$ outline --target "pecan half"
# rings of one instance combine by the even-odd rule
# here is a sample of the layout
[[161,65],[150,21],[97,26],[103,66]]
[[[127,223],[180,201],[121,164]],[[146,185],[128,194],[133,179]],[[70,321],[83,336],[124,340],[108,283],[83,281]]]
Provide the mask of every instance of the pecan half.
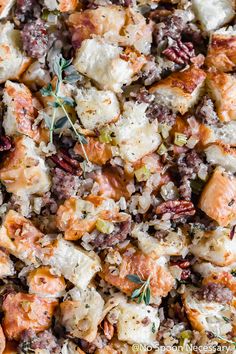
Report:
[[180,260],[182,259],[175,261],[171,261],[171,266],[177,266],[181,268],[182,269],[186,269],[190,267],[190,262],[187,260]]
[[164,215],[165,214],[170,213],[170,218],[174,220],[178,219],[185,216],[190,216],[194,215],[196,211],[192,202],[184,200],[175,200],[171,201],[168,201],[164,202],[158,206],[157,206],[156,210],[156,214],[160,215]]
[[106,318],[105,320],[104,320],[102,325],[105,337],[109,340],[111,340],[114,334],[114,327],[111,323],[110,324]]
[[10,138],[6,136],[2,135],[0,137],[0,152],[7,151],[9,151],[12,147],[12,143]]
[[174,45],[166,49],[161,53],[166,56],[169,60],[174,62],[179,65],[188,64],[191,58],[195,57],[195,53],[193,44],[190,42],[186,42],[184,43],[180,40],[178,38]]
[[82,174],[82,170],[78,161],[70,157],[65,151],[61,150],[56,154],[51,156],[50,155],[50,159],[58,166],[65,171],[71,174],[79,176]]

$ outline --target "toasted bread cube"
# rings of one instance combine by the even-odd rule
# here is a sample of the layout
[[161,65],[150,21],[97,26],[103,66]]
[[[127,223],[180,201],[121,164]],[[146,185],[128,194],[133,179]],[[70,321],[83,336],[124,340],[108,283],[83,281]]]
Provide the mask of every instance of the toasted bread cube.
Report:
[[236,78],[232,75],[226,73],[220,72],[212,72],[207,74],[207,85],[209,89],[211,97],[215,102],[217,113],[221,121],[228,122],[232,120],[236,120]]
[[223,28],[219,30],[212,33],[210,38],[210,42],[208,47],[208,51],[206,59],[206,65],[211,68],[212,66],[216,68],[220,71],[227,72],[235,70],[236,66],[236,30],[231,27],[227,28]]
[[135,74],[140,71],[146,60],[142,55],[130,50],[123,52],[121,48],[115,45],[109,44],[103,40],[98,38],[84,40],[80,48],[77,50],[74,65],[77,70],[91,79],[103,90],[111,90],[117,92],[121,92],[121,87],[126,84],[130,84],[134,75]]
[[184,114],[194,105],[196,104],[199,98],[205,81],[206,75],[204,71],[193,66],[188,69],[184,71],[178,72],[173,73],[166,78],[153,85],[149,90],[150,93],[155,95],[157,102],[165,105],[171,107],[175,111]]
[[0,279],[10,276],[14,275],[15,271],[14,270],[14,265],[8,254],[0,250]]
[[202,124],[200,127],[200,140],[202,144],[203,145],[207,145],[211,143],[218,143],[227,145],[232,146],[236,146],[236,121],[230,121],[230,122],[218,125],[206,125]]
[[221,270],[222,271],[214,272],[212,273],[207,275],[203,280],[203,285],[208,285],[206,284],[213,283],[220,284],[226,287],[232,291],[235,297],[236,291],[236,278],[229,272]]
[[35,228],[31,221],[26,219],[14,210],[10,210],[6,215],[3,223],[0,229],[0,246],[4,248],[11,254],[18,258],[27,264],[27,265],[38,264],[37,259],[38,258],[42,257],[42,248],[39,242],[42,239],[43,235],[39,230]]
[[97,182],[99,189],[98,194],[104,197],[111,198],[115,200],[115,201],[119,201],[121,197],[123,197],[127,199],[129,199],[131,194],[127,187],[128,186],[129,178],[125,178],[128,177],[124,175],[119,173],[120,172],[117,168],[108,166],[110,167],[106,168],[106,167],[101,171],[97,171],[97,172],[95,176],[95,181]]
[[54,242],[52,254],[47,255],[42,259],[42,263],[50,266],[56,270],[58,274],[62,274],[65,278],[69,280],[76,286],[82,289],[86,289],[91,280],[100,269],[100,260],[98,256],[93,252],[85,252],[81,247],[76,247],[73,243],[66,241],[62,239],[59,239]]
[[61,353],[64,354],[87,354],[79,348],[79,346],[72,341],[67,339],[67,340],[64,341],[62,346]]
[[15,194],[19,196],[27,194],[36,194],[41,195],[46,192],[50,189],[50,185],[49,172],[47,167],[46,167],[44,159],[37,154],[36,147],[33,140],[30,138],[25,136],[14,138],[14,150],[10,152],[3,162],[0,168],[0,178],[1,182],[5,185],[8,192]]
[[23,82],[26,86],[35,91],[36,91],[38,87],[43,88],[41,87],[45,86],[50,83],[51,79],[50,76],[49,71],[43,68],[39,61],[34,61],[27,69],[24,73],[21,78],[21,82]]
[[190,286],[186,286],[185,291],[182,297],[185,310],[188,318],[193,328],[194,329],[200,332],[202,331],[206,331],[214,333],[217,335],[224,335],[228,333],[232,330],[232,325],[230,322],[226,322],[224,318],[229,318],[230,320],[232,310],[231,306],[227,304],[212,301],[198,300],[194,294],[198,289]]
[[152,255],[153,257],[170,256],[180,256],[184,253],[188,253],[188,241],[186,235],[178,228],[177,232],[171,231],[168,234],[164,239],[158,240],[156,237],[150,236],[148,232],[140,230],[140,226],[138,225],[132,229],[132,235],[133,237],[137,238],[138,242],[138,247],[144,254],[148,255]]
[[197,257],[203,260],[208,261],[215,265],[224,267],[236,262],[236,238],[230,239],[230,229],[219,227],[215,230],[211,231],[206,231],[198,230],[194,232],[194,238],[191,247],[191,252]]
[[60,297],[65,294],[64,293],[66,286],[66,284],[63,276],[59,276],[53,273],[53,271],[50,267],[46,266],[42,266],[40,267],[35,269],[29,272],[27,276],[27,284],[29,288],[29,293],[32,293],[42,297]]
[[14,29],[14,25],[9,22],[4,24],[0,24],[0,34],[1,32],[0,41],[0,84],[10,79],[15,80],[19,79],[20,75],[25,71],[31,62],[31,59],[25,56],[21,50],[20,45],[20,31]]
[[85,157],[85,155],[83,149],[84,149],[89,160],[91,162],[98,165],[103,165],[112,158],[112,152],[111,145],[107,143],[102,143],[97,139],[90,137],[91,138],[87,138],[87,144],[85,144],[82,149],[82,145],[80,143],[76,143],[74,147],[74,152],[79,155]]
[[104,91],[98,90],[94,88],[88,89],[79,89],[75,98],[77,106],[76,105],[76,110],[81,122],[86,129],[94,130],[96,128],[100,128],[105,125],[118,120],[120,112],[119,102],[115,94],[111,91]]
[[7,295],[3,302],[3,306],[2,306],[4,314],[3,325],[4,332],[8,340],[19,340],[21,335],[23,331],[30,328],[36,332],[39,332],[47,329],[51,326],[51,322],[55,309],[58,304],[57,300],[40,298],[35,295],[28,294],[19,292],[20,293],[11,293]]
[[211,31],[221,27],[229,22],[233,19],[235,13],[234,8],[234,4],[232,0],[192,0],[193,8],[202,26],[205,31]]
[[0,3],[0,19],[2,19],[8,16],[9,13],[15,2],[15,0],[1,0]]
[[[123,7],[115,5],[109,5],[107,6],[100,6],[95,9],[90,9],[80,12],[74,13],[70,16],[68,21],[72,31],[72,41],[75,47],[80,47],[82,42],[87,39],[94,37],[95,35],[103,37],[111,43],[117,43],[122,46],[132,46],[141,53],[147,54],[149,53],[152,40],[152,23],[147,24],[144,16],[140,13],[129,7],[126,9]],[[116,21],[113,21],[115,17]]]
[[60,320],[62,324],[66,329],[67,332],[73,337],[83,339],[89,342],[93,341],[96,337],[99,323],[101,322],[102,318],[103,311],[104,305],[104,301],[99,293],[93,288],[89,288],[83,291],[73,288],[69,293],[72,299],[73,300],[66,300],[60,304]]
[[78,5],[78,0],[58,0],[60,1],[52,0],[44,0],[44,3],[47,8],[51,11],[58,10],[61,12],[70,12],[75,11]]
[[86,232],[90,232],[95,229],[96,223],[99,219],[110,223],[115,222],[119,222],[126,221],[129,217],[129,215],[124,213],[119,213],[119,209],[117,205],[113,199],[105,198],[100,196],[90,195],[84,200],[80,198],[72,197],[65,201],[65,203],[60,206],[57,212],[57,216],[56,221],[59,229],[64,232],[65,239],[70,240],[77,240],[83,236]]
[[139,104],[132,102],[127,102],[124,106],[124,110],[122,118],[116,123],[114,128],[115,136],[115,140],[120,149],[120,154],[123,159],[129,162],[134,162],[140,159],[144,156],[156,150],[161,142],[161,138],[157,131],[157,127],[155,123],[150,123],[145,113],[148,105],[144,103]]
[[0,246],[5,248],[12,254],[20,259],[24,262],[29,265],[33,264],[37,266],[41,263],[44,265],[50,265],[55,270],[57,275],[62,275],[67,279],[77,286],[82,288],[86,288],[92,278],[100,269],[100,259],[94,252],[87,252],[71,243],[62,239],[57,239],[50,242],[44,236],[31,222],[13,210],[10,210],[7,214],[3,224],[0,229]]
[[[156,338],[156,334],[158,330],[160,322],[158,315],[158,310],[150,306],[143,304],[128,303],[124,301],[120,303],[118,307],[119,311],[119,315],[118,319],[117,328],[118,339],[122,341],[128,342],[129,344],[138,343],[142,344],[151,345],[155,342]],[[148,320],[148,324],[144,326],[143,322],[146,318]]]
[[[100,6],[94,9],[88,9],[84,11],[74,13],[69,16],[68,23],[71,28],[72,34],[72,41],[76,47],[80,47],[84,40],[92,38],[93,35],[101,36],[105,36],[112,40],[113,43],[119,39],[120,33],[122,29],[125,24],[126,16],[126,12],[124,8],[120,6],[114,5],[109,5],[107,6]],[[116,21],[113,21],[115,17]]]
[[213,165],[219,166],[223,167],[226,171],[234,173],[236,173],[236,153],[235,149],[231,148],[227,145],[222,144],[218,143],[216,143],[209,146],[205,149],[206,159],[207,157],[207,162]]
[[236,218],[236,178],[232,175],[228,174],[221,168],[217,168],[203,190],[200,199],[199,204],[199,208],[203,211],[210,217],[214,220],[217,221],[220,226],[226,226],[233,222]]
[[102,271],[101,276],[105,281],[121,290],[124,293],[130,296],[134,290],[140,287],[140,285],[133,282],[127,278],[127,275],[132,274],[138,275],[142,279],[146,281],[151,274],[150,287],[153,301],[159,297],[166,296],[172,288],[174,284],[174,280],[171,275],[165,267],[158,264],[158,262],[150,256],[142,254],[139,250],[130,254],[128,252],[123,254],[121,262],[117,267],[117,272],[114,272],[114,267],[107,262],[104,263]]
[[33,124],[37,115],[36,105],[37,103],[36,99],[34,99],[29,89],[23,84],[15,83],[8,80],[5,84],[3,99],[3,101],[7,108],[7,110],[4,116],[3,126],[7,135],[12,136],[22,134],[26,135],[34,139],[39,138],[39,133],[38,129],[33,129]]

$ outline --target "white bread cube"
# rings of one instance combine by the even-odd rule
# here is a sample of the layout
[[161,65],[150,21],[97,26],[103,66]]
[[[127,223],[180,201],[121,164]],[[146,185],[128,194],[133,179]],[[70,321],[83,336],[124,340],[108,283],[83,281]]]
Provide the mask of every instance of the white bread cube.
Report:
[[4,248],[11,254],[18,258],[23,262],[28,265],[33,265],[37,266],[38,264],[37,258],[42,258],[42,249],[38,241],[43,238],[44,235],[36,228],[34,226],[31,221],[26,219],[20,214],[13,210],[10,210],[6,215],[0,229],[0,246]]
[[140,159],[144,156],[156,150],[161,142],[161,138],[157,131],[157,127],[156,122],[150,123],[145,113],[148,105],[144,103],[139,104],[132,102],[126,102],[124,105],[124,111],[122,116],[119,120],[115,125],[114,130],[115,136],[115,140],[120,150],[120,154],[123,159],[130,162],[134,162]]
[[203,30],[207,31],[211,31],[219,28],[230,22],[233,18],[235,14],[234,5],[234,0],[192,0],[193,10],[195,11],[196,15],[200,22]]
[[205,125],[201,125],[200,128],[200,138],[201,142],[203,145],[207,145],[211,143],[218,143],[227,145],[232,146],[236,146],[236,121],[230,121],[230,122],[219,125],[210,125],[212,126]]
[[224,318],[231,318],[232,309],[230,305],[213,301],[209,302],[204,300],[198,300],[194,294],[198,289],[191,286],[186,286],[184,294],[182,296],[184,307],[188,318],[193,328],[194,329],[200,332],[203,331],[207,331],[212,332],[217,335],[224,335],[228,333],[232,330],[232,325],[230,322],[226,322]]
[[223,267],[232,264],[236,262],[236,238],[230,239],[230,229],[226,228],[218,227],[216,230],[210,231],[194,230],[194,238],[191,247],[191,252],[197,257],[203,260],[212,262],[212,264]]
[[220,166],[224,168],[227,171],[234,173],[236,173],[236,153],[235,149],[231,148],[227,145],[219,144],[213,144],[209,146],[205,149],[206,159],[207,157],[207,162],[213,165]]
[[15,0],[1,0],[0,3],[0,20],[8,16],[9,13],[15,2]]
[[[156,338],[156,334],[158,330],[160,322],[158,315],[158,310],[150,306],[144,304],[128,303],[124,301],[120,303],[118,307],[119,311],[119,314],[117,326],[117,332],[119,340],[128,342],[130,344],[137,343],[142,344],[151,345],[155,342]],[[145,325],[141,322],[146,319],[150,320],[149,321],[148,325]]]
[[26,86],[35,91],[36,91],[38,87],[40,87],[47,86],[50,82],[51,80],[49,72],[44,68],[40,62],[36,60],[30,65],[24,73],[21,78],[21,82],[23,82]]
[[141,53],[149,54],[152,40],[152,22],[147,24],[144,16],[140,12],[136,11],[132,7],[124,8],[123,6],[113,5],[100,6],[95,9],[87,9],[84,11],[72,13],[69,18],[68,22],[72,32],[72,40],[78,48],[84,40],[98,36],[103,37],[107,42],[124,46],[132,46]]
[[14,269],[14,265],[8,254],[0,250],[0,279],[10,276],[13,276],[15,272]]
[[25,136],[14,138],[14,150],[10,151],[0,168],[0,180],[5,185],[8,192],[19,196],[33,194],[41,195],[50,190],[50,184],[49,171],[45,163],[44,159],[37,154],[35,143],[31,138]]
[[221,167],[217,167],[209,180],[205,186],[201,194],[199,202],[198,207],[221,226],[225,226],[232,225],[236,220],[236,177],[230,173],[226,173],[226,171]]
[[53,249],[53,254],[49,256],[46,255],[42,260],[43,264],[49,265],[53,268],[60,274],[62,274],[65,278],[69,280],[76,286],[82,289],[86,289],[86,288],[93,277],[100,269],[100,261],[98,256],[93,252],[86,252],[81,248],[74,245],[74,244],[63,239],[58,239],[55,243]]
[[221,71],[225,72],[229,72],[235,70],[236,64],[236,31],[235,27],[229,26],[216,31],[211,34],[208,49],[206,60],[205,62],[208,67],[214,67]]
[[93,277],[100,269],[100,261],[98,256],[93,252],[86,252],[72,243],[60,238],[55,240],[43,235],[33,224],[32,222],[13,210],[10,210],[7,214],[3,223],[0,229],[0,246],[6,248],[8,252],[21,260],[28,265],[32,265],[33,264],[37,266],[41,263],[44,265],[50,265],[57,274],[62,275],[76,286],[82,289],[85,289]]
[[4,24],[0,24],[0,34],[1,32],[0,41],[0,84],[8,80],[8,79],[13,80],[18,80],[20,76],[27,68],[31,64],[31,59],[25,56],[21,48],[20,31],[14,29],[14,25],[9,22]]
[[51,11],[58,10],[61,12],[70,12],[75,10],[78,4],[78,0],[58,0],[60,1],[54,0],[44,0],[44,5]]
[[119,118],[120,112],[119,102],[115,94],[111,91],[102,91],[95,88],[88,89],[79,89],[75,99],[77,104],[76,109],[77,113],[82,124],[86,129],[94,130],[95,128],[99,128],[105,125],[115,121]]
[[166,237],[160,240],[154,237],[149,235],[149,233],[140,229],[140,223],[132,229],[132,236],[138,240],[138,246],[144,254],[153,256],[158,258],[162,256],[181,256],[188,253],[188,241],[186,236],[179,228],[176,232],[170,231]]
[[99,293],[93,288],[88,288],[82,291],[76,288],[74,288],[67,293],[71,296],[71,300],[66,300],[60,304],[60,320],[62,324],[66,329],[67,332],[73,337],[83,339],[89,342],[93,341],[95,339],[97,334],[98,326],[102,319],[103,310],[104,306],[104,301]]
[[226,73],[220,72],[210,72],[207,76],[207,85],[209,89],[209,93],[214,101],[216,106],[216,109],[219,119],[224,122],[228,122],[232,120],[236,120],[236,78],[232,75]]
[[[121,48],[115,45],[109,44],[103,40],[98,38],[84,40],[80,48],[77,50],[75,59],[73,64],[78,71],[91,79],[103,90],[111,90],[117,92],[121,92],[122,85],[131,84],[133,75],[138,72],[146,61],[143,56],[139,55],[135,52],[123,53]],[[133,60],[128,60],[130,56]],[[122,57],[123,54],[124,60]]]
[[10,81],[6,81],[3,93],[3,101],[7,108],[6,113],[5,111],[3,122],[3,126],[7,135],[11,136],[23,134],[35,139],[39,137],[39,133],[38,129],[34,129],[32,128],[34,121],[37,116],[36,104],[36,99],[34,99],[30,91],[24,84],[16,83]]
[[153,85],[149,90],[150,93],[155,95],[157,103],[163,104],[169,107],[176,112],[180,112],[183,116],[192,106],[196,104],[199,99],[204,83],[206,76],[205,72],[202,70],[193,66],[188,69],[184,71],[179,72],[175,72],[170,75],[166,78]]

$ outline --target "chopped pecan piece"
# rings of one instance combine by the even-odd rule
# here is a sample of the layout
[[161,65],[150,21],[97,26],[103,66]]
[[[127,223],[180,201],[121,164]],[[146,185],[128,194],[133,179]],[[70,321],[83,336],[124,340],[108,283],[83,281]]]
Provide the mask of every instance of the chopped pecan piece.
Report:
[[103,329],[105,337],[109,340],[111,340],[114,334],[114,326],[110,323],[109,323],[107,319],[105,319],[102,324]]
[[170,213],[170,218],[174,220],[178,219],[185,216],[190,216],[194,215],[196,211],[192,202],[184,200],[171,200],[173,201],[168,201],[164,202],[157,207],[156,210],[156,214],[162,215],[165,214]]
[[57,154],[50,156],[50,159],[58,166],[65,171],[71,174],[79,176],[82,174],[82,170],[78,161],[68,156],[66,152],[62,150],[60,150]]
[[191,58],[195,57],[195,53],[193,44],[190,42],[186,42],[184,43],[179,39],[178,38],[174,45],[164,50],[163,53],[168,59],[174,62],[179,65],[188,64]]

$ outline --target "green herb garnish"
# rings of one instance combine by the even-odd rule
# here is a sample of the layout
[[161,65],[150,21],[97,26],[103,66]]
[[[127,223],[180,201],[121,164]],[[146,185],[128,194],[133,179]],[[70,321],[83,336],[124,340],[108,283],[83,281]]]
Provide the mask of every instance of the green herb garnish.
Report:
[[134,274],[129,274],[131,275],[127,275],[126,278],[135,283],[141,285],[141,287],[134,290],[131,296],[132,299],[138,298],[138,303],[144,302],[147,305],[151,304],[150,303],[151,292],[150,289],[150,283],[151,275],[149,275],[148,279],[144,281],[138,275]]
[[[80,79],[80,75],[76,71],[72,64],[72,60],[67,60],[62,57],[62,55],[58,55],[55,59],[53,67],[53,71],[57,78],[56,85],[54,91],[51,83],[44,87],[40,90],[42,96],[50,96],[54,98],[54,102],[49,102],[49,105],[53,107],[53,111],[52,120],[47,114],[43,114],[44,120],[50,131],[50,142],[53,143],[53,133],[55,129],[62,128],[68,121],[74,132],[76,137],[80,143],[85,157],[88,163],[90,163],[83,145],[87,143],[85,137],[77,131],[67,110],[66,106],[75,107],[75,101],[70,97],[62,97],[59,95],[60,85],[64,83],[75,83]],[[55,123],[56,113],[56,108],[60,107],[65,115],[56,122]]]
[[233,269],[231,272],[231,276],[232,274],[235,278],[236,276],[236,269]]
[[154,321],[152,324],[152,329],[151,327],[152,333],[154,333],[156,332],[156,325]]
[[223,317],[224,321],[228,323],[230,322],[230,319],[224,316]]
[[234,346],[236,350],[236,342],[232,340],[230,340],[214,333],[212,332],[216,339],[217,338],[221,340],[226,343],[228,343],[234,345]]

